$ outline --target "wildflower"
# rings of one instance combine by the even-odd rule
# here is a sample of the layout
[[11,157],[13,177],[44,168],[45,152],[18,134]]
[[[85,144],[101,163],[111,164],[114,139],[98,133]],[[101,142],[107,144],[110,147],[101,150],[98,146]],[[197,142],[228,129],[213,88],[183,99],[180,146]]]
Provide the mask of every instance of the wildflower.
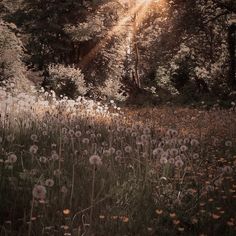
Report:
[[74,132],[73,130],[69,130],[68,135],[69,133],[69,136],[73,137],[75,133]]
[[13,142],[15,139],[14,135],[12,134],[9,135],[8,134],[6,138],[8,142]]
[[187,151],[188,150],[187,146],[183,145],[180,147],[180,151],[183,152]]
[[67,128],[63,127],[65,128],[62,128],[62,134],[65,134],[63,135],[67,134]]
[[184,227],[178,227],[178,231],[183,232],[184,231]]
[[36,142],[38,138],[39,137],[35,134],[32,134],[30,138],[31,138],[32,141]]
[[43,131],[42,134],[43,136],[47,136],[48,134],[48,132],[47,131]]
[[123,159],[122,156],[117,155],[116,157],[115,155],[115,160],[117,161],[121,161]]
[[167,158],[163,158],[163,156],[160,160],[161,165],[162,164],[166,164],[168,162]]
[[175,164],[175,159],[173,158],[171,158],[168,160],[170,164]]
[[88,144],[89,143],[89,139],[87,138],[83,138],[82,141],[83,144]]
[[183,167],[184,164],[182,160],[180,159],[176,161],[175,160],[175,165],[178,169],[179,168]]
[[114,154],[115,152],[115,148],[114,147],[110,147],[109,151],[110,151],[111,154]]
[[42,185],[35,185],[32,192],[34,198],[42,200],[46,198],[46,188]]
[[174,226],[175,225],[181,224],[180,223],[180,221],[175,219],[173,221]]
[[222,173],[230,174],[234,171],[233,170],[230,166],[224,166],[222,170],[224,172]]
[[163,210],[159,209],[158,208],[155,212],[157,213],[155,214],[161,215],[163,212]]
[[64,194],[67,194],[68,190],[66,186],[62,186],[60,191]]
[[156,156],[161,154],[165,151],[161,148],[157,148],[153,150],[153,155]]
[[173,136],[177,136],[178,134],[178,132],[177,131],[173,129],[169,129],[167,132],[167,135],[173,137]]
[[198,153],[195,153],[194,152],[193,157],[194,160],[199,159],[199,157],[200,157]]
[[47,162],[47,158],[44,156],[40,156],[39,159],[40,162],[45,164]]
[[51,157],[52,160],[59,160],[59,155],[54,151],[53,150]]
[[178,154],[178,149],[174,148],[173,147],[170,151],[170,155],[173,156],[179,155]]
[[169,214],[171,218],[176,218],[176,213],[171,213]]
[[70,210],[68,209],[64,209],[63,212],[64,215],[69,215],[70,214]]
[[109,156],[110,155],[110,151],[108,150],[103,150],[104,157],[105,156]]
[[230,141],[226,141],[225,144],[226,147],[232,147],[232,142]]
[[146,129],[145,127],[143,131],[144,135],[147,135],[151,133],[151,132],[150,128],[146,127]]
[[30,153],[35,154],[36,154],[38,150],[38,146],[37,145],[34,145],[30,146],[30,150],[29,148]]
[[221,216],[214,213],[212,214],[212,218],[216,220],[220,218]]
[[47,179],[45,182],[45,186],[50,187],[54,186],[54,180],[52,179]]
[[61,175],[61,170],[59,169],[55,170],[54,170],[53,174],[58,177],[59,176]]
[[131,153],[132,149],[132,147],[130,146],[126,146],[125,148],[125,152],[130,153]]
[[52,145],[51,143],[51,148],[54,149],[55,149],[57,145],[54,143]]
[[117,150],[116,153],[117,156],[121,156],[122,155],[122,151],[121,150]]
[[195,139],[192,139],[190,143],[192,147],[193,146],[198,146],[199,145],[199,141]]
[[163,152],[161,156],[161,158],[166,159],[168,158],[168,153],[167,152]]
[[95,154],[96,155],[92,155],[89,159],[90,164],[93,165],[97,165],[98,166],[102,164],[101,158],[97,155]]
[[9,155],[7,159],[8,163],[11,163],[12,164],[16,162],[17,160],[17,156],[16,155],[12,153],[12,154]]
[[75,135],[77,138],[81,137],[82,134],[81,131],[77,131],[76,130]]
[[190,138],[184,138],[183,142],[184,144],[188,144],[190,142]]

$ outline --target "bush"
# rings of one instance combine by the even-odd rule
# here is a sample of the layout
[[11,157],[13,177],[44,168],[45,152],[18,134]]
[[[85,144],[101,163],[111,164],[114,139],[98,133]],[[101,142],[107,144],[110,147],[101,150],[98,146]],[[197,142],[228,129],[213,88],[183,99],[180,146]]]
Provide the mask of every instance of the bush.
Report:
[[81,72],[81,70],[76,68],[72,66],[66,66],[59,64],[51,64],[48,68],[48,76],[45,80],[43,84],[43,86],[52,90],[54,90],[57,96],[66,96],[70,98],[74,98],[78,96],[79,95],[84,95],[87,93],[88,89],[85,83],[84,76]]
[[28,90],[30,84],[26,77],[26,73],[27,71],[24,64],[22,60],[24,54],[23,49],[23,45],[21,41],[16,34],[17,29],[14,24],[10,24],[0,21],[0,85],[9,88],[9,89],[16,88],[19,90]]

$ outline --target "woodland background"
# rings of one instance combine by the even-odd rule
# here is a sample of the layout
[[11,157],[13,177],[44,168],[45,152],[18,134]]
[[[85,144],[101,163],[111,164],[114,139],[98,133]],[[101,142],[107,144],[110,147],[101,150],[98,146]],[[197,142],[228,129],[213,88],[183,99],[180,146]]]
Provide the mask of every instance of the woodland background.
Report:
[[[139,104],[156,104],[168,101],[186,103],[198,102],[204,100],[214,100],[231,101],[235,99],[236,76],[236,61],[235,57],[236,37],[236,25],[235,21],[236,5],[235,0],[171,0],[147,1],[103,0],[99,1],[68,0],[1,0],[0,8],[0,85],[8,90],[21,91],[28,91],[33,87],[38,89],[42,87],[47,91],[54,90],[57,96],[66,96],[70,98],[76,98],[79,94],[102,100],[111,99]],[[148,9],[143,9],[148,1]]]

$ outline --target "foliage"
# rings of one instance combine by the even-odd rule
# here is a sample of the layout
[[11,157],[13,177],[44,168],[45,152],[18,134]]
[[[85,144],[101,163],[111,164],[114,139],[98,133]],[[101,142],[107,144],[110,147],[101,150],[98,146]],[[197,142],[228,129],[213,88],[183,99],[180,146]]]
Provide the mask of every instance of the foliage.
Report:
[[23,45],[20,39],[16,36],[17,30],[15,24],[10,24],[0,21],[0,81],[1,85],[7,86],[10,90],[11,89],[15,88],[19,90],[27,90],[30,86],[30,82],[26,79],[27,74],[25,65],[22,61],[24,53],[23,50]]
[[58,96],[63,95],[61,96],[66,96],[70,98],[75,98],[79,95],[85,95],[88,89],[85,83],[84,77],[80,70],[74,67],[69,66],[65,67],[64,65],[58,64],[53,64],[49,66],[48,71],[49,76],[45,80],[43,85],[47,87],[54,91]]

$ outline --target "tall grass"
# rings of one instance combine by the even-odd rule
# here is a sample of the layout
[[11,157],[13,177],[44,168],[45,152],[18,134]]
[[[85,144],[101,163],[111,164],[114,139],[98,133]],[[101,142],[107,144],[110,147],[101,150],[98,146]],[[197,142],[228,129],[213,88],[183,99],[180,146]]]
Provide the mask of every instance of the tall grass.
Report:
[[236,114],[235,109],[223,110],[216,108],[209,111],[186,108],[161,107],[157,109],[119,110],[113,102],[109,106],[82,99],[75,101],[64,100],[60,101],[53,97],[26,97],[22,94],[13,98],[2,91],[1,109],[0,140],[0,235],[197,235],[235,235],[236,184],[235,180],[236,156],[235,142]]

